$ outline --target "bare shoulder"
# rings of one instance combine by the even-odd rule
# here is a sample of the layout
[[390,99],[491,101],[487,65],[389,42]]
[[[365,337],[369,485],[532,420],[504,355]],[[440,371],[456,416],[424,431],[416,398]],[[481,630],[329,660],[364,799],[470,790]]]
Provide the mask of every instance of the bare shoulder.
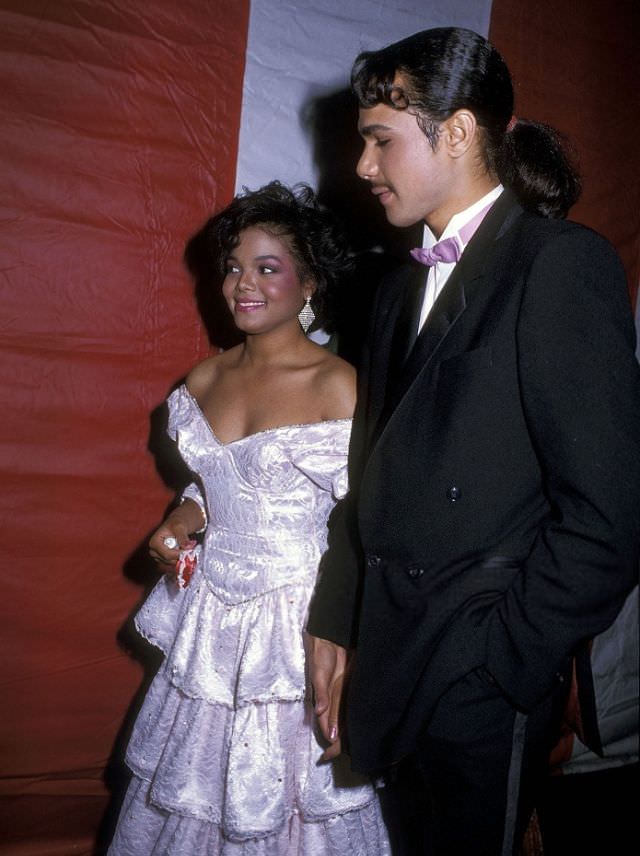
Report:
[[316,380],[317,392],[322,401],[323,418],[328,419],[347,418],[353,416],[356,399],[356,372],[353,366],[343,359],[327,351],[325,357],[319,362]]
[[205,359],[192,368],[186,379],[186,384],[190,392],[197,397],[202,397],[219,378],[224,371],[226,367],[234,361],[236,355],[233,353],[238,349],[235,347],[218,354],[214,355]]

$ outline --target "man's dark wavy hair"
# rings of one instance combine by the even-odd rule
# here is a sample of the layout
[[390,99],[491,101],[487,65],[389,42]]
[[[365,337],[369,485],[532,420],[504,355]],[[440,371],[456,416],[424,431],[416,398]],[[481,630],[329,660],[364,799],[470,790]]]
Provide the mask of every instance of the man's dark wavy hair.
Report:
[[437,145],[440,124],[460,109],[469,109],[474,115],[481,131],[486,167],[511,189],[524,207],[547,217],[564,217],[580,195],[581,182],[565,148],[564,140],[558,132],[548,126],[528,120],[512,121],[514,95],[510,73],[501,55],[486,39],[473,31],[461,28],[435,28],[420,32],[377,51],[363,52],[357,57],[352,70],[352,87],[361,106],[367,108],[383,103],[397,110],[411,110],[433,148]]

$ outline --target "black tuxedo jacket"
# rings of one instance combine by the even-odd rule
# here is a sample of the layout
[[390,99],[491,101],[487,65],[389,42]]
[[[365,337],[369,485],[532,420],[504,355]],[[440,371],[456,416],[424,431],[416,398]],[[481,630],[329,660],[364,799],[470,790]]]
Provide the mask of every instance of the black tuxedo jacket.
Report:
[[350,453],[351,491],[330,518],[329,539],[307,625],[310,633],[356,649],[347,705],[349,748],[355,769],[376,771],[409,753],[445,689],[472,669],[484,668],[516,707],[526,712],[550,691],[579,645],[608,627],[637,579],[640,532],[640,370],[634,355],[635,336],[624,275],[616,254],[601,236],[574,223],[547,220],[525,212],[506,191],[497,201],[466,248],[404,364],[405,315],[427,273],[421,265],[409,265],[381,285],[363,367]]

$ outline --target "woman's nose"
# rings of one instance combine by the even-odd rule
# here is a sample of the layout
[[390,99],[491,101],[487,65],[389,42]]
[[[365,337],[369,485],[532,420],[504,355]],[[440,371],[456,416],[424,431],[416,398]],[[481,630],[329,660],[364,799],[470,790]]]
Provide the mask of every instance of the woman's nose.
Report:
[[239,278],[236,286],[238,290],[243,291],[251,291],[255,289],[255,283],[252,275],[250,271],[243,271]]

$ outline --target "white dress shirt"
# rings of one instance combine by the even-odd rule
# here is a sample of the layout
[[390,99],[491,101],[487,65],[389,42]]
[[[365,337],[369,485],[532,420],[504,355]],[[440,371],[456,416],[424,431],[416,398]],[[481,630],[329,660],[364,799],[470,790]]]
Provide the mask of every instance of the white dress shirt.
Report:
[[[437,239],[429,227],[425,223],[423,241],[423,247],[429,248],[435,245],[438,241],[455,235],[463,251],[472,235],[466,235],[466,241],[459,236],[460,230],[485,208],[489,208],[501,194],[504,188],[500,183],[488,193],[465,210],[454,215],[448,223],[439,239]],[[428,268],[427,281],[417,330],[420,331],[437,298],[455,267],[456,262],[438,262]]]

